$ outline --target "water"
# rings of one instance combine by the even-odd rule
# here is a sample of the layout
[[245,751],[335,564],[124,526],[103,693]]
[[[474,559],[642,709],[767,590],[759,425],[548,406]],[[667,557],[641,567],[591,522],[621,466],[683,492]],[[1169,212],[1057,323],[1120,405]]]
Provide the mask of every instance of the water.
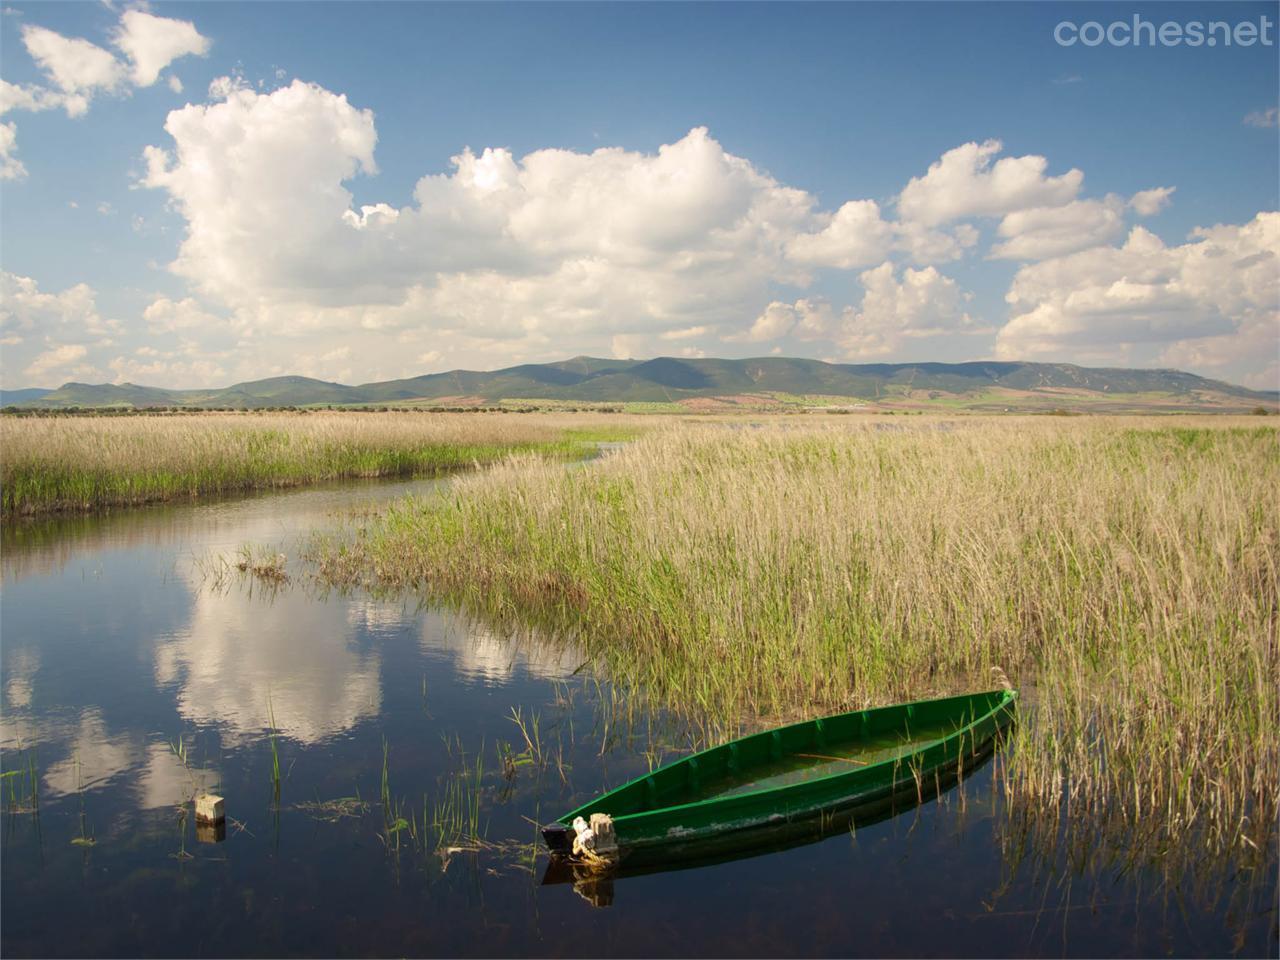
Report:
[[[191,506],[159,507],[102,516],[4,525],[0,665],[4,695],[0,747],[7,792],[34,759],[39,783],[38,813],[6,793],[0,849],[0,951],[5,955],[813,955],[962,954],[966,955],[1277,954],[1274,868],[1198,890],[1193,876],[1170,885],[1151,871],[1069,866],[1065,853],[1019,856],[1008,819],[992,789],[992,765],[914,810],[759,855],[600,880],[549,875],[530,821],[547,820],[687,749],[679,724],[624,726],[607,690],[590,682],[572,645],[503,634],[418,599],[327,595],[309,585],[298,559],[300,538],[349,511],[370,508],[408,490],[429,492],[431,483],[357,484]],[[424,828],[480,755],[480,818],[489,849],[440,855]],[[217,587],[202,574],[212,556],[231,555],[247,541],[287,553],[292,581],[280,589],[235,576]],[[214,783],[226,799],[229,825],[222,842],[202,842],[181,801]],[[529,756],[512,708],[541,743],[541,764]],[[283,777],[278,805],[271,782],[273,728]],[[393,812],[381,804],[384,747]]]

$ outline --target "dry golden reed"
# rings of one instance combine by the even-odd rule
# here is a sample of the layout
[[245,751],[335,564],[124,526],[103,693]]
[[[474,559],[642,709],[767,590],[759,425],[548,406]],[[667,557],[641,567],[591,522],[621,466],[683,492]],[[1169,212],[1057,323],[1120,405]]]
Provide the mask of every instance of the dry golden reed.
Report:
[[1020,802],[1090,811],[1140,830],[1206,830],[1224,843],[1254,843],[1276,815],[1280,787],[1276,577],[1280,558],[1280,450],[1275,429],[1245,419],[1031,418],[890,421],[877,418],[758,426],[736,423],[661,429],[581,470],[520,458],[457,481],[446,494],[396,505],[351,545],[331,549],[323,564],[329,576],[391,585],[426,584],[495,611],[555,616],[578,623],[577,638],[605,673],[729,733],[739,725],[988,686],[991,667],[1004,667],[1026,694],[1024,718],[1002,763],[1007,788]]

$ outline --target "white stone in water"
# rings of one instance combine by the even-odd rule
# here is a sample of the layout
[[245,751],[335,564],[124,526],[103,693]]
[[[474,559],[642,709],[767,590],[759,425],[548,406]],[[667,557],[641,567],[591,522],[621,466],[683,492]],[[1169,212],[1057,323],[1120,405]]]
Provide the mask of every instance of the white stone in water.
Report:
[[195,798],[195,814],[197,822],[217,823],[225,818],[224,798],[216,795],[204,794]]
[[226,838],[226,819],[211,823],[198,820],[195,829],[197,841],[201,843],[222,843]]

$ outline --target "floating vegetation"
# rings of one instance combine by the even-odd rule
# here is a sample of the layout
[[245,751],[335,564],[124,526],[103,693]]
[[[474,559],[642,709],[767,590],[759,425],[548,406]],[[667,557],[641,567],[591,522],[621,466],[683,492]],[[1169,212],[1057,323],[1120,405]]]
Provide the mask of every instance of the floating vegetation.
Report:
[[270,585],[281,585],[287,583],[290,578],[286,568],[287,558],[284,553],[274,552],[267,548],[251,544],[245,544],[238,548],[235,569]]
[[360,819],[369,812],[371,805],[357,796],[332,799],[301,802],[293,805],[293,809],[303,812],[316,821],[330,823],[335,823],[345,819]]
[[[288,556],[278,548],[254,543],[244,543],[231,555],[213,552],[192,557],[192,567],[199,575],[202,586],[214,595],[224,596],[234,587],[243,588],[246,596],[253,597],[256,593],[260,600],[272,601],[284,590],[295,585],[288,567]],[[302,586],[309,589],[313,584],[307,583]],[[322,592],[329,588],[321,586]]]

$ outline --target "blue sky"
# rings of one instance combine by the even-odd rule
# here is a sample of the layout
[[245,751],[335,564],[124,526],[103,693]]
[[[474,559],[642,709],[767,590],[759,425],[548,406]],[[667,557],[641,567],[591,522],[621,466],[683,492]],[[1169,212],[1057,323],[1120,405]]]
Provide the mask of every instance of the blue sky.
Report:
[[[1280,386],[1280,261],[1277,4],[531,4],[311,3],[102,5],[9,2],[0,21],[0,66],[9,139],[0,193],[2,383],[9,388],[79,379],[193,387],[290,372],[355,382],[462,367],[487,368],[581,354],[749,356],[779,353],[853,362],[1001,357],[1106,365],[1173,366],[1270,389]],[[1270,46],[1059,47],[1056,24],[1133,20],[1272,22]],[[474,169],[451,163],[469,147]]]

